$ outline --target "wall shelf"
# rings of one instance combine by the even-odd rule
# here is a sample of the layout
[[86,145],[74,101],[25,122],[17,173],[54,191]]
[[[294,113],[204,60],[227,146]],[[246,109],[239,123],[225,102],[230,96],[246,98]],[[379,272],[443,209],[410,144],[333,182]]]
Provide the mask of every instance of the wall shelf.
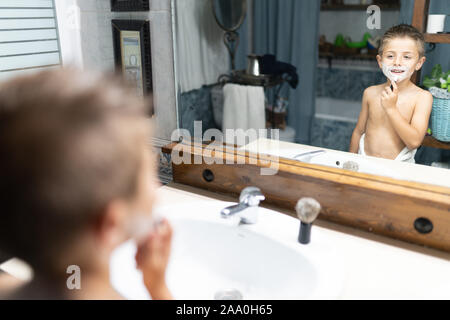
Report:
[[368,60],[372,60],[376,59],[376,54],[359,54],[361,53],[353,54],[340,54],[319,52],[319,58],[323,58],[340,59],[349,59]]
[[428,43],[443,43],[450,44],[450,34],[430,34],[426,33],[425,35],[424,33],[425,41]]
[[[370,5],[371,4],[361,5],[343,5],[345,4],[339,5],[335,5],[329,4],[331,5],[324,4],[326,5],[321,5],[321,11],[365,11]],[[390,11],[400,10],[400,6],[397,4],[375,4],[382,10],[392,10]]]
[[450,142],[444,142],[436,140],[434,137],[430,136],[426,136],[422,144],[423,146],[427,147],[431,147],[441,149],[450,150]]

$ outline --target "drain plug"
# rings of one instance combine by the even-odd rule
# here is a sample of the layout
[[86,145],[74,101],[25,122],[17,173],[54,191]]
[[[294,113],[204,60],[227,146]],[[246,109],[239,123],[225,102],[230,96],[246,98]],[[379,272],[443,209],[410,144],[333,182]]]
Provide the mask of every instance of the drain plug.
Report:
[[243,300],[243,296],[241,292],[239,290],[235,289],[227,289],[223,290],[220,290],[215,293],[214,298],[216,300]]

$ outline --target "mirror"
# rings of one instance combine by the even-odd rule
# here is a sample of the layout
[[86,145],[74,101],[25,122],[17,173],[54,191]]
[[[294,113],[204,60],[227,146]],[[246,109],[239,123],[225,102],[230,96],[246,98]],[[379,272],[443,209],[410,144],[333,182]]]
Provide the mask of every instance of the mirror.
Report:
[[222,29],[226,31],[235,31],[241,26],[246,14],[247,7],[246,4],[246,0],[212,0],[214,16],[217,22]]
[[[367,11],[368,6],[343,3],[337,4],[327,1],[265,0],[254,1],[196,0],[188,7],[190,0],[174,0],[177,27],[175,31],[176,53],[177,108],[179,125],[188,135],[208,141],[215,139],[234,144],[239,148],[262,154],[291,159],[318,165],[441,186],[450,187],[450,144],[443,141],[441,149],[421,146],[409,153],[404,142],[378,103],[378,113],[371,114],[372,118],[377,116],[387,135],[382,138],[362,138],[362,131],[355,140],[357,150],[351,150],[352,137],[361,114],[364,91],[368,88],[388,84],[387,79],[377,61],[378,47],[383,34],[401,21],[411,8],[399,1],[393,1],[388,4],[378,4],[382,18],[379,28],[372,28],[377,11]],[[435,64],[442,64],[443,73],[450,69],[446,53],[434,51],[422,68],[422,75],[428,75]],[[222,38],[230,29],[240,33],[240,44],[235,56],[230,57]],[[369,156],[356,153],[364,141],[369,144],[371,139],[380,145],[380,150],[373,152],[368,148],[363,149]],[[411,105],[404,102],[399,113],[411,124],[413,111]],[[234,130],[235,135],[240,128],[245,138],[240,141],[234,136],[226,135],[227,130]],[[235,59],[235,66],[229,61]],[[390,148],[392,152],[384,152]]]
[[212,7],[215,19],[218,25],[225,31],[224,38],[224,42],[230,55],[231,61],[231,66],[232,70],[235,70],[235,57],[239,42],[239,35],[236,31],[242,24],[246,16],[247,4],[247,0],[212,0]]

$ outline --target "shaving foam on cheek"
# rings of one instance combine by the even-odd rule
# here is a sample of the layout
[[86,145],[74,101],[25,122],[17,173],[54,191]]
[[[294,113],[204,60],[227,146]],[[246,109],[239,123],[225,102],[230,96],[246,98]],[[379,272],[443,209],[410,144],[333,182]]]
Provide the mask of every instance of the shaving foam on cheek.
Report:
[[155,231],[162,219],[161,217],[144,215],[140,214],[132,218],[128,225],[128,232],[130,236],[136,243],[140,243],[142,241],[152,233]]
[[[382,70],[385,76],[390,80],[394,82],[397,82],[405,80],[411,74],[407,71],[409,70],[405,67],[398,67],[388,66],[384,64],[382,64]],[[401,74],[396,74],[391,71],[394,70],[399,70],[404,72]]]

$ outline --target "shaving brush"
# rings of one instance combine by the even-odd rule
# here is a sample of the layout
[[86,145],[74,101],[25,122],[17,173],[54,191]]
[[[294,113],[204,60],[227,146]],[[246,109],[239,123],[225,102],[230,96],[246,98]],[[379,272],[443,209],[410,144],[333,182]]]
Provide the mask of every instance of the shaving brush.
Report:
[[314,199],[310,198],[301,198],[297,203],[295,209],[298,217],[301,222],[300,226],[300,230],[298,240],[302,244],[309,244],[311,237],[311,230],[312,224],[317,218],[320,212],[321,208],[320,204]]

